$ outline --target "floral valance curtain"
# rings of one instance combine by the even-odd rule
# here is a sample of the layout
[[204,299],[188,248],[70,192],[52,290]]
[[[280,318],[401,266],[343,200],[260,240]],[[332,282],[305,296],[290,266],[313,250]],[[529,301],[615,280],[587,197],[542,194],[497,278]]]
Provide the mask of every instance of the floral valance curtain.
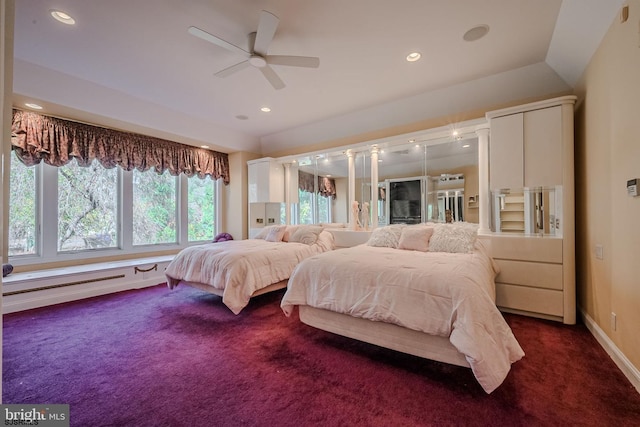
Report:
[[190,177],[196,175],[203,179],[207,174],[213,179],[223,179],[225,184],[229,184],[229,163],[227,154],[186,145],[154,137],[114,130],[13,109],[12,132],[11,144],[18,157],[26,166],[38,165],[41,161],[53,166],[63,166],[75,158],[80,166],[89,166],[95,158],[106,168],[119,166],[128,171],[135,169],[146,171],[152,167],[161,174],[166,170],[173,176],[183,173]]
[[[336,198],[336,191],[335,180],[326,177],[318,176],[317,179],[318,193],[322,196]],[[314,188],[315,175],[310,173],[305,172],[298,170],[298,184],[300,190],[313,193],[315,191]]]

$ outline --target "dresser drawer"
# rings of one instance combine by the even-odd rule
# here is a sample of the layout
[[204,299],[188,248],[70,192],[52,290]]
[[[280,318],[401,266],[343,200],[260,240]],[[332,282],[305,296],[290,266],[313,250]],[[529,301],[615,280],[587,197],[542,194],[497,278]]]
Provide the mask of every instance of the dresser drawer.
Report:
[[496,305],[499,307],[563,317],[563,295],[562,291],[513,285],[502,283],[496,283]]
[[501,271],[495,279],[496,282],[532,287],[559,290],[563,290],[563,272],[561,264],[555,264],[495,259],[495,263],[499,266]]
[[563,261],[563,243],[562,239],[550,237],[545,237],[541,238],[535,237],[505,236],[491,236],[490,245],[490,251],[493,258],[500,259],[530,261],[561,264]]

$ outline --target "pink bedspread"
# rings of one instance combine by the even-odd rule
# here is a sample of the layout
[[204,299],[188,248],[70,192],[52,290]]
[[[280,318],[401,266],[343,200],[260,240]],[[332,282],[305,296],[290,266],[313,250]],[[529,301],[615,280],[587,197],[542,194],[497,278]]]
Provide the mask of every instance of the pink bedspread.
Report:
[[298,266],[290,278],[281,306],[286,315],[291,315],[294,305],[306,305],[376,321],[387,322],[430,334],[448,337],[453,346],[465,356],[481,386],[489,393],[499,386],[508,374],[511,364],[523,357],[524,353],[495,304],[495,276],[499,270],[478,242],[475,253],[467,254],[411,251],[362,245],[330,252],[307,259]]
[[299,262],[308,257],[332,249],[332,236],[324,230],[317,242],[311,245],[288,242],[270,242],[259,239],[236,240],[193,246],[182,250],[168,266],[165,272],[169,288],[173,289],[182,281],[206,284],[223,291],[223,303],[237,315],[247,305],[251,296],[255,291],[289,278],[292,272]]

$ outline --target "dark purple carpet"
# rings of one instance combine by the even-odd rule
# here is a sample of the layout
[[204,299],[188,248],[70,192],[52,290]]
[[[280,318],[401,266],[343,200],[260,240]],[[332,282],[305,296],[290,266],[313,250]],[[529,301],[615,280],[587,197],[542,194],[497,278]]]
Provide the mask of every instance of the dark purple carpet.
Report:
[[183,286],[171,292],[164,285],[4,316],[3,403],[70,403],[71,426],[353,426],[444,426],[453,425],[476,426],[636,426],[640,424],[640,396],[583,326],[570,326],[513,315],[505,315],[527,355],[515,364],[505,383],[489,396],[484,393],[469,369],[428,361],[336,336],[301,324],[297,318],[285,318],[279,307],[282,291],[258,297],[238,316],[233,315],[216,297]]

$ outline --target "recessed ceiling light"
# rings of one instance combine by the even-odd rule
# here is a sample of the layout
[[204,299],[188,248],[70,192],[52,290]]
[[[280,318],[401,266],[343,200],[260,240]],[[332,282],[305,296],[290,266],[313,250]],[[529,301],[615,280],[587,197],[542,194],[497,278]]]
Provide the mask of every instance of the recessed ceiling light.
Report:
[[453,136],[457,136],[458,135],[458,131],[457,130],[453,130],[452,133]]
[[50,12],[51,16],[58,21],[65,24],[70,25],[74,25],[76,20],[66,13],[61,11],[52,9]]
[[466,144],[462,145],[462,148],[469,148],[470,146],[470,144]]
[[480,25],[474,27],[469,30],[463,35],[463,39],[468,42],[475,41],[485,36],[489,31],[489,26],[484,24]]
[[211,148],[207,145],[201,145],[200,147],[204,149],[208,149]]
[[271,112],[271,108],[267,107],[262,107],[261,110],[263,112]]
[[43,109],[43,107],[37,104],[33,103],[25,103],[25,106],[32,109],[39,110]]
[[235,119],[242,120],[247,120],[248,118],[248,116],[244,115],[239,115],[235,116],[237,118]]
[[406,56],[406,60],[409,62],[413,62],[417,61],[421,58],[421,54],[418,52],[412,52]]

